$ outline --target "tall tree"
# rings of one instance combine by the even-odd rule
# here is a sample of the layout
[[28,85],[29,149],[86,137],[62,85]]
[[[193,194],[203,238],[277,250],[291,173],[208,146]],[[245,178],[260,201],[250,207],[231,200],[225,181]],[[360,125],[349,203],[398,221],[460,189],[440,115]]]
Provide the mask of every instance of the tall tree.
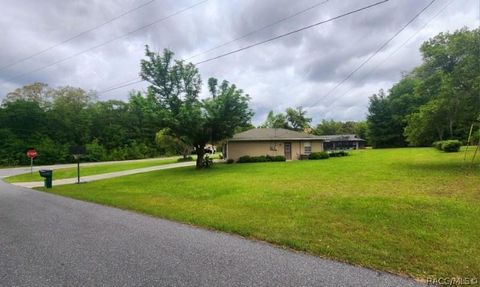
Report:
[[396,132],[391,128],[395,123],[392,117],[391,109],[386,95],[383,90],[380,90],[378,94],[374,94],[370,99],[370,104],[368,109],[369,113],[367,117],[368,125],[368,137],[373,148],[382,148],[402,145],[403,139],[403,135]]
[[301,106],[296,108],[287,108],[286,111],[286,118],[289,124],[292,129],[298,131],[302,131],[310,127],[310,124],[312,120],[313,119],[306,116],[307,112],[308,111],[304,110]]
[[196,169],[204,168],[204,150],[207,143],[215,143],[232,136],[237,127],[248,125],[253,114],[248,107],[249,95],[244,95],[243,91],[225,81],[217,88],[217,80],[209,80],[211,97],[203,100],[199,100],[201,85],[201,78],[197,69],[193,64],[178,60],[174,60],[174,53],[166,48],[162,54],[153,52],[146,46],[146,59],[141,61],[141,77],[151,84],[148,89],[148,93],[155,98],[158,111],[162,116],[165,127],[169,128],[172,135],[178,138],[183,138],[194,146],[197,156]]
[[285,114],[281,113],[276,114],[272,111],[271,111],[267,114],[267,118],[261,126],[263,128],[284,128],[288,129],[290,128],[287,121]]

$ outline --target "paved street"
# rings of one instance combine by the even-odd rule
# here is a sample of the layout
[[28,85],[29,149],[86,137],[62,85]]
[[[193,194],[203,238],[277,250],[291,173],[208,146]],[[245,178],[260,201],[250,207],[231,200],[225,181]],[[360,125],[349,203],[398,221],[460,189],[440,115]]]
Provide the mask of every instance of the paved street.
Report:
[[416,282],[391,275],[285,250],[263,243],[246,240],[239,237],[206,230],[103,206],[74,200],[10,185],[0,181],[0,286],[7,286],[417,286]]

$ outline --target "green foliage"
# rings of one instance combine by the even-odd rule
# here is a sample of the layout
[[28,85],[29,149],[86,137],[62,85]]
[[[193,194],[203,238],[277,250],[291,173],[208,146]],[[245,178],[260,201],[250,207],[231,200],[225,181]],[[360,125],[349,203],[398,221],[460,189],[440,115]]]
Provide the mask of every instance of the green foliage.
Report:
[[326,152],[314,152],[309,155],[308,159],[313,160],[323,159],[327,159],[331,156]]
[[366,121],[358,121],[360,122],[349,121],[343,122],[339,121],[335,121],[332,119],[330,120],[323,120],[312,130],[313,134],[318,135],[332,135],[349,134],[353,134],[357,136],[362,139],[368,140],[367,134],[367,130],[368,126]]
[[399,124],[392,117],[392,109],[389,103],[389,101],[383,90],[380,90],[378,94],[374,94],[370,99],[369,114],[367,117],[368,127],[368,138],[373,148],[383,148],[397,146],[404,146],[403,135],[398,133],[398,128],[394,128]]
[[94,93],[71,87],[49,88],[46,84],[36,83],[16,90],[8,95],[0,109],[0,165],[29,165],[29,160],[25,155],[26,149],[32,147],[37,149],[39,156],[35,160],[35,164],[43,164],[73,162],[74,160],[69,153],[69,147],[75,145],[85,145],[88,153],[82,160],[89,161],[117,160],[142,158],[160,155],[163,151],[155,144],[155,133],[158,129],[158,115],[152,113],[152,102],[137,94],[132,95],[129,102],[125,102],[113,100],[104,102],[98,102]]
[[238,158],[237,163],[247,163],[251,162],[251,157],[247,155],[239,157],[239,160]]
[[333,150],[335,151],[330,151],[329,154],[330,157],[340,157],[347,156],[350,154],[346,151],[342,150]]
[[281,155],[272,156],[268,156],[267,154],[267,157],[268,161],[279,162],[286,161],[286,157]]
[[456,140],[444,140],[446,141],[436,142],[436,148],[439,144],[441,150],[445,152],[458,152],[460,149],[462,145],[462,144],[460,141]]
[[270,111],[267,116],[267,118],[263,124],[260,126],[263,128],[284,128],[289,129],[290,127],[287,121],[287,120],[286,116],[282,113],[275,114],[273,111]]
[[307,112],[301,106],[296,108],[287,108],[284,113],[280,113],[276,114],[272,111],[269,112],[265,121],[260,127],[265,128],[282,128],[294,130],[299,131],[303,131],[309,128],[312,120],[313,119],[306,116]]
[[245,155],[247,156],[241,156],[237,161],[237,163],[246,163],[265,162],[277,162],[286,161],[286,160],[285,156],[280,155],[274,156],[267,155],[257,156],[251,156]]
[[185,162],[192,161],[194,160],[192,156],[189,156],[185,157],[179,158],[178,157],[177,162]]
[[470,125],[474,122],[480,111],[480,103],[477,98],[480,91],[480,45],[480,29],[469,30],[463,29],[452,33],[442,33],[425,42],[421,47],[423,58],[423,63],[391,88],[386,96],[383,92],[370,98],[368,121],[369,137],[373,147],[403,146],[407,144],[413,146],[429,146],[435,141],[442,140],[446,137],[454,139],[466,140]]
[[226,163],[229,164],[235,163],[234,162],[234,160],[232,159],[227,159]]
[[204,149],[207,143],[216,143],[232,136],[238,127],[249,125],[253,113],[248,106],[250,97],[234,85],[224,81],[218,86],[218,81],[212,78],[208,81],[211,97],[203,100],[199,99],[202,81],[198,70],[193,64],[178,60],[174,60],[174,53],[166,48],[161,54],[152,52],[146,45],[146,59],[141,61],[141,77],[151,84],[148,89],[148,97],[155,101],[155,110],[157,114],[161,115],[163,126],[169,129],[169,135],[181,140],[194,147],[197,155],[197,169],[204,168]]
[[442,150],[442,145],[444,141],[436,141],[431,145],[438,150],[442,151],[440,150]]
[[304,110],[301,106],[294,109],[295,108],[287,108],[286,111],[286,118],[288,122],[292,129],[298,131],[302,131],[310,127],[310,124],[312,120],[312,118],[308,118],[306,115],[307,111],[305,110]]
[[87,144],[86,145],[86,150],[87,154],[85,159],[88,161],[96,162],[101,161],[105,161],[109,159],[108,154],[106,148],[101,145],[100,145],[98,140],[94,139],[91,143]]

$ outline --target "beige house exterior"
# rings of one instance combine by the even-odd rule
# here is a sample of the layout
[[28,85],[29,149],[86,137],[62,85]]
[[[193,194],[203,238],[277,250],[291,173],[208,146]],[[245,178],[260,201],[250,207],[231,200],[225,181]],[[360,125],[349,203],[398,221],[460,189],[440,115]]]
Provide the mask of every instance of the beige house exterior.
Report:
[[225,146],[224,151],[225,158],[237,161],[239,157],[247,155],[252,156],[257,156],[266,155],[275,156],[280,155],[285,156],[287,160],[297,160],[302,158],[302,156],[307,156],[312,152],[319,152],[323,151],[323,139],[317,136],[285,129],[261,128],[257,128],[236,134],[232,138],[228,140]]

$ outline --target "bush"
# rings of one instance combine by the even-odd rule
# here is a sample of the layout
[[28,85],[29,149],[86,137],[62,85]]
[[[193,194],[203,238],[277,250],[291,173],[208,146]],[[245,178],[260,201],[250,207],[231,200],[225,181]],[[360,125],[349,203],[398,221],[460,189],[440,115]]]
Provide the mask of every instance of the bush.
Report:
[[339,157],[348,156],[348,152],[347,151],[339,150],[337,151],[332,151],[329,153],[330,157]]
[[432,146],[437,149],[440,150],[442,150],[442,145],[444,141],[437,141],[433,143]]
[[437,141],[432,144],[432,146],[439,150],[441,150],[445,152],[458,152],[462,144],[460,141],[456,140],[446,140],[444,141]]
[[448,141],[443,141],[441,148],[444,152],[457,152],[459,151],[462,144],[460,141],[456,140],[446,140]]
[[93,162],[104,161],[108,159],[108,157],[106,149],[101,145],[97,139],[94,139],[91,143],[87,144],[86,145],[86,150],[87,154],[84,159],[86,160],[84,161],[89,161]]
[[241,157],[237,160],[237,163],[245,163],[264,162],[275,162],[286,161],[286,160],[285,156],[280,155],[274,156],[267,155],[257,156],[250,156],[246,155]]
[[281,155],[276,155],[278,156],[273,156],[271,161],[277,162],[286,161],[286,157]]
[[239,160],[238,158],[237,163],[247,163],[251,162],[251,160],[250,156],[246,155],[247,156],[243,156],[239,157]]
[[230,164],[234,163],[234,160],[233,159],[229,159],[225,162],[228,164]]
[[191,156],[186,156],[188,157],[183,158],[185,157],[178,158],[177,161],[178,162],[184,162],[193,161],[193,157]]
[[313,160],[323,159],[327,159],[331,156],[326,152],[314,152],[309,155],[308,159]]

